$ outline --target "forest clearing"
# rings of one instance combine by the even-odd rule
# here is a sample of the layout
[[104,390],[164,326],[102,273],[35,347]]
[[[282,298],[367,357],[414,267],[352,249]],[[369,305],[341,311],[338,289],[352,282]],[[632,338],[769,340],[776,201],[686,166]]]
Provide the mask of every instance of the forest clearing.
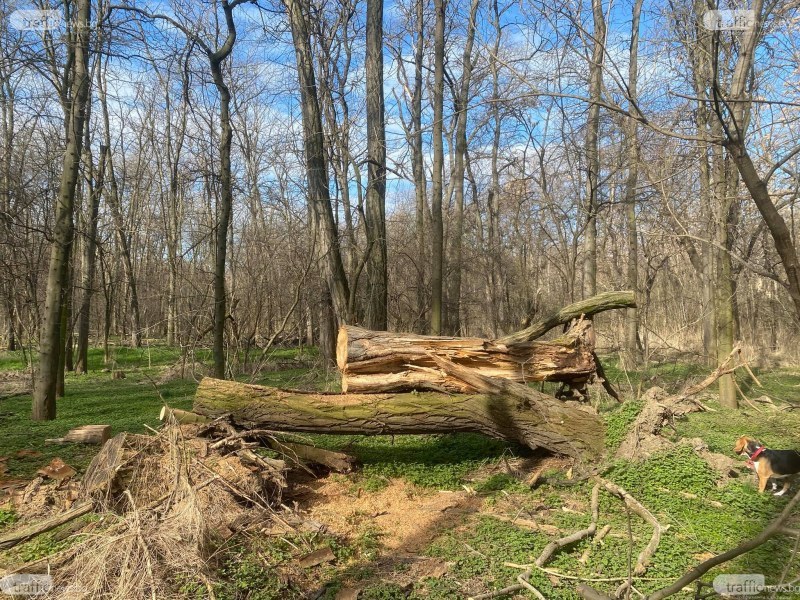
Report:
[[[100,421],[130,435],[113,437],[103,451],[120,439],[139,455],[152,451],[152,462],[140,462],[123,480],[140,508],[126,507],[117,496],[95,497],[95,508],[0,552],[2,573],[37,572],[68,573],[71,581],[56,579],[57,597],[99,597],[103,594],[145,598],[153,588],[159,597],[222,598],[479,598],[515,584],[520,574],[546,598],[579,598],[576,586],[583,581],[613,597],[630,574],[635,592],[648,594],[671,583],[691,567],[758,534],[792,499],[757,493],[751,470],[731,450],[742,430],[775,448],[800,445],[800,418],[791,399],[800,383],[800,371],[786,367],[765,371],[754,366],[753,379],[739,369],[739,385],[749,404],[737,410],[723,408],[707,386],[693,397],[705,410],[674,417],[660,436],[639,435],[643,442],[632,453],[624,448],[647,409],[709,379],[705,367],[673,358],[639,371],[622,371],[614,358],[605,360],[608,381],[627,399],[621,404],[593,384],[591,405],[600,413],[606,433],[596,460],[607,455],[599,480],[610,484],[612,492],[579,475],[579,462],[561,455],[471,433],[412,435],[296,434],[289,439],[259,428],[245,445],[226,415],[218,425],[184,419],[198,409],[198,388],[211,383],[201,362],[185,362],[177,349],[147,343],[143,348],[114,347],[114,370],[67,378],[75,394],[62,399],[57,420],[31,423],[23,418],[30,404],[30,392],[14,387],[30,378],[22,352],[2,354],[4,438],[0,443],[3,503],[0,548],[11,533],[84,504],[86,491],[98,486],[94,460],[100,445],[45,443],[77,426]],[[275,349],[259,374],[241,380],[274,389],[337,391],[341,376],[320,366],[320,357],[314,348]],[[181,512],[152,521],[144,502],[163,508],[176,474],[175,455],[190,463],[202,456],[203,468],[184,467],[205,527],[201,546],[188,533],[173,539],[175,558],[157,544],[158,523],[182,523]],[[707,590],[716,573],[761,573],[788,583],[800,576],[800,565],[790,537],[796,536],[797,516],[792,516],[773,539],[700,578]],[[632,575],[632,567],[654,531],[612,493],[621,486],[657,520],[662,538],[642,573]],[[132,519],[144,532],[143,552],[123,545]],[[591,533],[559,550],[547,545],[594,524]],[[225,461],[243,455],[265,463],[242,472]],[[45,476],[40,468],[64,461],[70,472]],[[301,451],[308,444],[326,453],[322,465]],[[528,591],[521,584],[499,597],[528,597]],[[164,405],[185,425],[162,421]],[[554,394],[558,382],[541,382],[536,388]],[[675,596],[695,598],[696,581]],[[540,567],[531,566],[547,547],[552,554]],[[102,351],[91,352],[91,364],[102,367]],[[222,464],[222,484],[214,482],[214,469]],[[142,571],[141,556],[149,556],[153,565]]]
[[74,600],[495,599],[800,598],[800,222],[800,3],[787,0],[198,0],[0,0],[0,595]]

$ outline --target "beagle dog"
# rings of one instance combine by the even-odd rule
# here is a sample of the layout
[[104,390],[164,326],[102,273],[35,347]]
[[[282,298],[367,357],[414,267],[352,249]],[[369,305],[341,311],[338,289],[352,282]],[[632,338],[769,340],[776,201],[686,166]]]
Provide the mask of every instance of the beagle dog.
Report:
[[[764,492],[770,478],[777,479],[785,479],[782,489],[774,494],[778,496],[782,495],[789,489],[791,479],[800,472],[800,452],[795,450],[774,450],[768,449],[756,440],[743,435],[735,442],[734,451],[740,455],[745,454],[748,458],[747,465],[753,468],[758,478],[759,484],[759,492]],[[773,491],[777,489],[777,484],[773,482]]]

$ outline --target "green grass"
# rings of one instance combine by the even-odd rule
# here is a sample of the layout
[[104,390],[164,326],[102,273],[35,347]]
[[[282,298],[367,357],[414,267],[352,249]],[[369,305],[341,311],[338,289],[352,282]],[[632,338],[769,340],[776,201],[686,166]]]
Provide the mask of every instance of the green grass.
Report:
[[[424,579],[404,588],[391,579],[408,566],[401,562],[387,571],[375,570],[383,554],[380,532],[362,526],[346,539],[308,534],[236,544],[220,555],[216,598],[301,598],[310,585],[326,588],[322,598],[333,598],[344,583],[359,579],[368,582],[359,597],[376,599],[411,598],[448,599],[500,588],[514,582],[519,571],[503,563],[530,563],[552,538],[482,514],[474,514],[462,524],[441,531],[424,553],[451,562],[449,573],[440,579]],[[719,487],[716,474],[688,447],[679,447],[639,463],[617,462],[606,476],[626,488],[655,514],[660,522],[669,526],[647,575],[659,581],[639,582],[636,588],[646,593],[674,579],[709,553],[721,552],[757,532],[779,512],[788,499],[758,494],[749,475]],[[402,478],[425,491],[472,488],[490,507],[509,500],[515,510],[533,515],[548,513],[547,521],[565,533],[587,526],[590,485],[556,487],[544,485],[532,491],[510,476],[484,468],[496,464],[504,455],[525,453],[522,448],[474,434],[373,436],[303,436],[323,447],[346,450],[361,459],[364,469],[345,477],[355,495],[380,490],[393,478]],[[155,388],[150,381],[180,358],[179,350],[157,346],[137,350],[121,346],[114,348],[114,368],[125,370],[127,378],[115,381],[109,372],[103,372],[102,350],[92,349],[89,376],[67,375],[67,396],[58,401],[58,419],[48,422],[30,421],[31,396],[22,396],[0,400],[0,456],[7,456],[8,477],[29,477],[56,455],[81,471],[96,451],[96,447],[43,445],[43,441],[83,424],[108,423],[117,431],[144,432],[146,424],[155,427],[163,400],[178,408],[191,408],[194,381],[174,381]],[[800,414],[796,411],[723,410],[710,400],[717,412],[696,413],[676,422],[679,437],[701,437],[711,450],[731,455],[734,440],[745,433],[775,447],[800,447]],[[620,576],[628,571],[628,517],[620,501],[602,493],[600,526],[608,522],[613,528],[603,547],[593,548],[586,566],[576,561],[588,543],[583,541],[558,552],[548,567],[582,577]],[[317,358],[312,350],[281,349],[269,355],[270,366],[255,381],[267,385],[315,389],[337,389],[336,373],[309,370],[304,362]],[[707,374],[707,368],[698,364],[671,363],[651,366],[643,372],[625,373],[609,358],[603,360],[610,379],[631,399],[632,392],[656,384],[674,392]],[[761,572],[772,582],[790,557],[792,543],[781,537],[725,566],[724,572]],[[792,401],[800,382],[800,370],[786,369],[757,373],[765,388],[756,390],[742,375],[737,378],[750,399],[765,393],[777,401]],[[643,404],[631,400],[603,411],[609,454],[619,445]],[[330,545],[339,560],[334,564],[316,567],[292,583],[280,571],[298,556],[324,544]],[[556,587],[545,574],[535,571],[530,580],[548,599],[574,599],[573,585],[566,580]],[[16,549],[15,559],[33,559],[59,549],[61,543],[49,534]],[[650,528],[634,515],[631,519],[635,557],[650,537]],[[0,353],[0,370],[22,370],[26,366],[22,353]],[[208,598],[206,584],[188,579],[180,583],[186,598]],[[0,531],[13,525],[18,517],[10,510],[0,511]],[[41,456],[16,456],[24,449],[42,452]],[[586,508],[574,512],[561,509],[578,503]],[[800,576],[797,559],[789,573]],[[609,592],[614,584],[598,584]],[[712,580],[715,571],[702,579]]]

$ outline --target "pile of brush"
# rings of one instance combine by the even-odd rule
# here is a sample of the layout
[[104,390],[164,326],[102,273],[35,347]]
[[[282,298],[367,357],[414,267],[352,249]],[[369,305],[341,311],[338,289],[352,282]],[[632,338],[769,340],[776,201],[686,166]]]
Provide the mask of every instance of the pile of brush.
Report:
[[[7,548],[72,521],[69,532],[78,539],[59,554],[19,566],[6,573],[51,573],[54,582],[49,597],[64,599],[92,598],[141,599],[181,597],[180,588],[186,581],[204,582],[213,598],[213,553],[239,532],[260,532],[278,525],[291,528],[292,515],[281,510],[281,498],[289,468],[307,463],[297,455],[309,446],[281,440],[267,432],[237,431],[222,419],[208,423],[181,425],[172,420],[152,435],[119,434],[107,442],[89,465],[72,506],[53,508],[49,517],[37,524],[16,530],[0,539],[0,547]],[[314,448],[318,452],[353,468],[348,456]],[[264,446],[274,448],[269,452],[258,451]]]

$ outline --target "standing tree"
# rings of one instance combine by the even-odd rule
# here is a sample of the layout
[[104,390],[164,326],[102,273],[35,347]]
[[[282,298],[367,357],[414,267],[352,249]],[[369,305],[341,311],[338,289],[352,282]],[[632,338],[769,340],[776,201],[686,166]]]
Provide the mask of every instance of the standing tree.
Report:
[[[639,253],[637,236],[636,201],[639,172],[640,151],[637,133],[638,123],[634,118],[630,117],[625,120],[625,135],[627,172],[624,201],[627,235],[627,268],[626,277],[628,289],[636,291],[638,287],[638,257]],[[637,102],[639,33],[640,21],[643,0],[634,0],[632,11],[631,34],[629,53],[628,78],[627,85],[632,104]],[[629,308],[625,314],[625,349],[627,359],[631,366],[637,365],[641,358],[641,345],[639,337],[639,329],[640,321],[638,308]]]
[[460,81],[456,84],[454,77],[448,77],[453,98],[454,111],[456,116],[453,166],[451,175],[455,207],[455,221],[451,238],[451,262],[453,269],[452,274],[448,280],[448,290],[447,294],[448,308],[446,316],[448,332],[458,336],[461,328],[460,315],[462,277],[462,254],[464,223],[464,183],[466,170],[465,163],[468,146],[467,133],[468,107],[471,90],[471,82],[474,65],[472,54],[474,43],[479,0],[472,0],[467,25],[467,29],[462,58],[462,71]]
[[597,215],[599,207],[600,157],[599,146],[600,108],[603,83],[603,66],[605,54],[606,26],[602,0],[591,0],[593,21],[592,44],[592,54],[589,65],[589,81],[588,86],[589,102],[586,129],[585,149],[586,157],[585,189],[586,235],[585,241],[586,252],[584,260],[584,283],[583,288],[585,297],[594,296],[597,292]]
[[324,271],[327,290],[323,304],[330,304],[330,310],[323,310],[326,322],[321,325],[322,336],[321,351],[328,360],[333,361],[335,356],[336,319],[345,323],[350,320],[349,307],[350,291],[341,256],[336,225],[331,204],[322,120],[315,76],[309,24],[309,6],[307,0],[286,0],[296,58],[296,64],[301,97],[308,203],[310,207],[316,249]]
[[444,251],[443,214],[442,215],[444,154],[443,141],[444,62],[445,0],[434,0],[435,21],[434,38],[434,77],[432,94],[433,112],[433,150],[431,211],[432,231],[432,263],[431,286],[432,290],[431,311],[431,333],[436,336],[442,333]]
[[367,296],[365,324],[371,329],[384,330],[388,325],[388,280],[385,207],[386,184],[386,151],[383,76],[383,0],[366,0],[366,55],[365,68],[366,74],[367,140],[368,181],[365,199],[365,223],[368,247],[367,272]]
[[211,75],[219,96],[220,105],[219,160],[219,185],[220,191],[215,232],[215,250],[213,284],[214,297],[212,354],[213,358],[213,373],[216,378],[226,377],[225,328],[227,319],[226,284],[226,260],[233,202],[233,192],[231,158],[231,150],[233,133],[230,114],[231,94],[223,74],[223,65],[233,51],[237,35],[233,12],[236,7],[248,0],[221,0],[221,4],[225,23],[225,38],[221,45],[215,47],[206,42],[197,32],[173,18],[162,14],[155,14],[127,5],[115,5],[110,8],[132,11],[150,20],[163,20],[179,30],[205,53],[209,64]]
[[[65,295],[68,291],[67,279],[70,253],[74,235],[74,206],[82,148],[86,111],[89,97],[91,77],[89,71],[91,0],[77,0],[64,2],[66,30],[66,60],[61,68],[54,62],[50,63],[52,79],[56,84],[64,116],[64,132],[66,137],[58,196],[56,202],[44,310],[40,334],[39,365],[33,397],[32,419],[37,420],[50,420],[56,417],[56,393],[59,359],[64,343],[61,333],[62,315]],[[46,49],[50,56],[56,56],[53,37],[47,31],[44,37]]]

